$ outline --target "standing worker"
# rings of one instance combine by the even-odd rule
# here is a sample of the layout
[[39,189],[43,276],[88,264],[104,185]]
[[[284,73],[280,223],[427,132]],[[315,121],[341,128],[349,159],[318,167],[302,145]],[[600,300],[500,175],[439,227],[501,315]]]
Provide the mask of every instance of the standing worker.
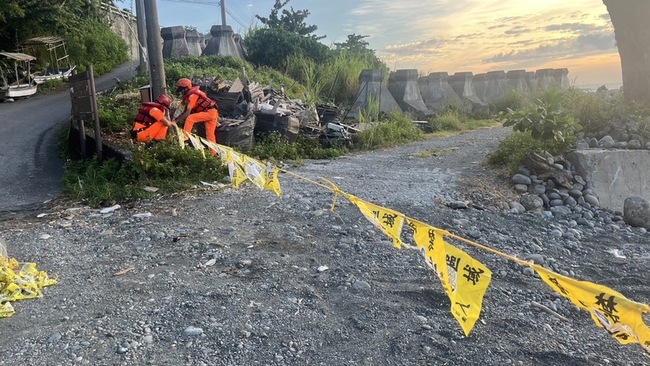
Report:
[[152,141],[160,141],[165,139],[168,131],[168,127],[176,123],[171,121],[166,117],[166,113],[170,107],[171,101],[167,95],[162,94],[153,102],[143,102],[140,107],[138,113],[134,119],[134,125],[130,135],[139,142],[146,143]]
[[[185,111],[173,121],[178,122],[184,121],[183,130],[190,134],[195,123],[205,123],[206,139],[216,144],[216,129],[218,126],[218,114],[216,102],[209,98],[204,92],[200,90],[198,86],[193,87],[191,81],[186,78],[180,78],[177,83],[177,93],[182,93],[182,103],[185,107]],[[216,150],[210,149],[211,155],[216,155]]]

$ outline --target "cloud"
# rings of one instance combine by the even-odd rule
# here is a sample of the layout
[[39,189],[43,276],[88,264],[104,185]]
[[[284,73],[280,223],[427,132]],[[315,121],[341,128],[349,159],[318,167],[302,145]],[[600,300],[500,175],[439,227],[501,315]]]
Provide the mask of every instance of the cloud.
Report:
[[519,51],[513,50],[497,54],[489,58],[484,59],[482,63],[496,63],[510,61],[523,61],[537,59],[572,58],[589,55],[609,50],[615,50],[615,42],[612,34],[589,34],[559,40],[532,48]]
[[599,25],[582,23],[564,23],[560,24],[553,24],[545,26],[543,29],[550,32],[563,31],[568,31],[577,33],[592,32],[599,32],[603,31],[607,27]]

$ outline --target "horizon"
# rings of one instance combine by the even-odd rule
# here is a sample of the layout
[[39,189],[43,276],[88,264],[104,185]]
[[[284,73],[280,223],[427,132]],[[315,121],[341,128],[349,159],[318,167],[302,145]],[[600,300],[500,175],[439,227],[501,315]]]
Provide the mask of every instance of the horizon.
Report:
[[[523,70],[532,71],[548,68],[568,68],[571,84],[578,86],[601,85],[622,85],[622,75],[620,58],[614,37],[614,29],[602,0],[575,0],[569,3],[561,0],[539,0],[531,5],[515,0],[431,0],[427,4],[407,2],[403,0],[360,0],[356,2],[312,0],[290,0],[283,9],[310,10],[305,23],[319,27],[313,34],[326,37],[320,42],[331,47],[336,42],[344,42],[349,34],[368,35],[369,48],[393,71],[399,69],[417,69],[420,74],[427,75],[432,72],[471,72],[475,74],[500,70]],[[203,34],[208,34],[211,26],[221,24],[220,6],[217,0],[195,0],[190,2],[178,0],[157,0],[160,27],[179,26],[193,27]],[[250,29],[261,26],[255,15],[268,17],[275,0],[248,0],[243,4],[226,0],[227,22],[236,33],[244,35]],[[132,1],[114,1],[118,7],[135,12]]]

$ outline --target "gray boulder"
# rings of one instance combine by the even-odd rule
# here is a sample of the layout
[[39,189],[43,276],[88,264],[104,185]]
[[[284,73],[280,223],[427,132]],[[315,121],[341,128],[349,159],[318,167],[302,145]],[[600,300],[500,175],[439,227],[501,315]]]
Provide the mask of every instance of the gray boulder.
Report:
[[624,200],[624,221],[631,226],[636,227],[642,227],[650,230],[650,202],[640,197],[631,197]]

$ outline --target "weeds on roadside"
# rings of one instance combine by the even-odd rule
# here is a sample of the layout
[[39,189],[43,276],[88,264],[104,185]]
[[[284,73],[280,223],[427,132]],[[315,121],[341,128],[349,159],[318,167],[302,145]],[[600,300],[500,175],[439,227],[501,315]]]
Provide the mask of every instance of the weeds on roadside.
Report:
[[424,138],[424,132],[414,124],[409,116],[396,113],[389,113],[386,117],[387,121],[379,123],[373,127],[362,131],[358,134],[355,148],[365,150],[369,150],[386,147],[390,147],[414,141],[420,140]]
[[513,173],[517,170],[523,159],[527,154],[534,152],[539,153],[544,150],[543,144],[539,139],[534,139],[529,131],[523,132],[514,132],[507,136],[498,146],[494,151],[487,154],[487,163],[494,165],[507,167]]
[[254,156],[260,159],[289,160],[297,161],[303,159],[331,159],[336,158],[342,155],[346,152],[343,148],[324,148],[319,141],[302,135],[299,135],[295,142],[290,142],[278,132],[272,132],[262,137],[256,144],[250,155]]
[[200,152],[194,149],[180,149],[173,141],[165,141],[145,146],[139,144],[132,159],[121,162],[116,159],[107,159],[101,166],[96,160],[84,161],[69,161],[65,163],[64,186],[64,191],[74,199],[86,200],[89,204],[94,206],[111,204],[150,196],[152,194],[144,190],[144,186],[154,186],[162,192],[173,192],[183,190],[202,181],[213,182],[222,181],[228,174],[227,168],[219,160],[208,155],[204,158]]

